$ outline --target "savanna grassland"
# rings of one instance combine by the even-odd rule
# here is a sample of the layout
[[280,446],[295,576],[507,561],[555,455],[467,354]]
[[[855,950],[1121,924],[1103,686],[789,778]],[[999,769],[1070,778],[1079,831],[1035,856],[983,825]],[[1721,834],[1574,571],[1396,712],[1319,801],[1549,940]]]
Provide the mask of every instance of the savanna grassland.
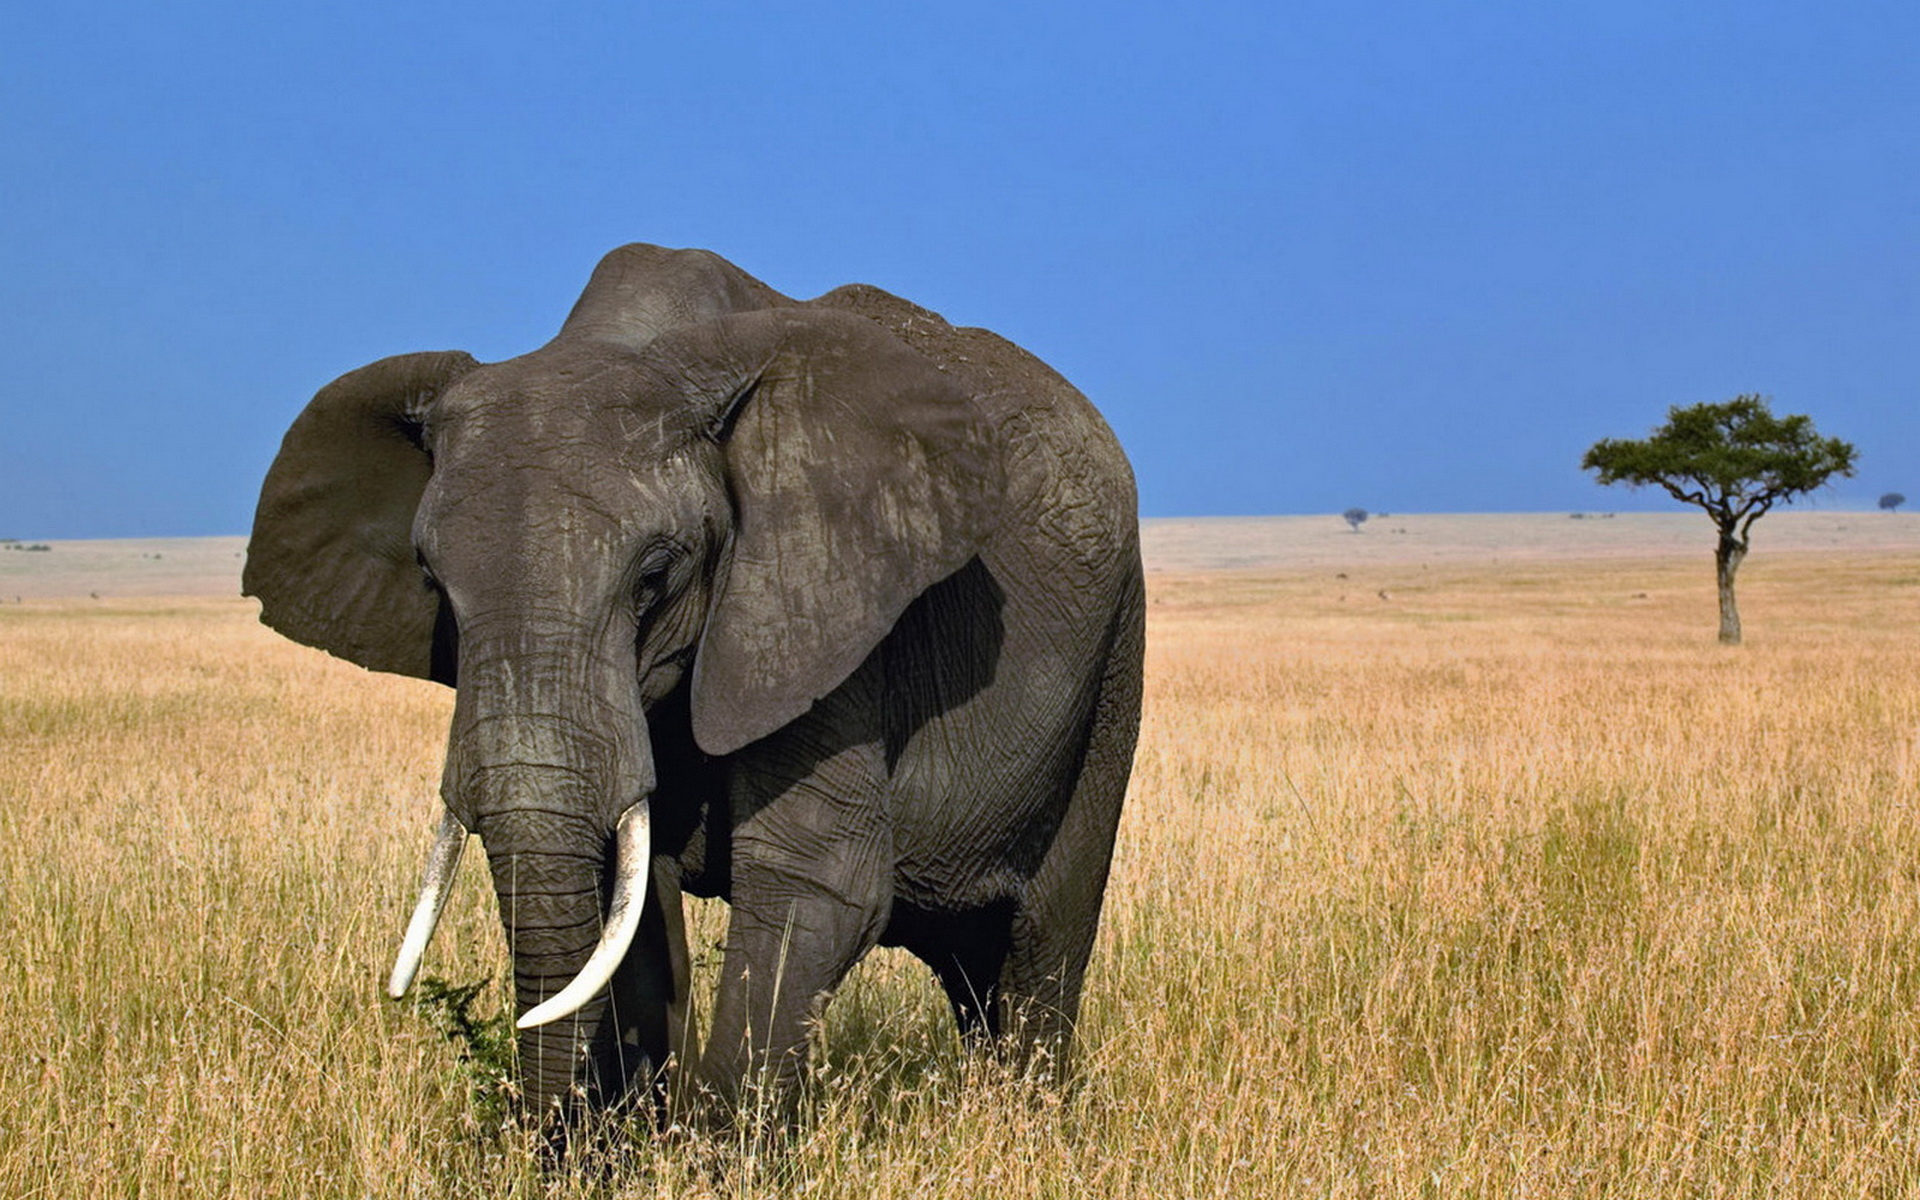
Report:
[[[237,599],[49,601],[0,608],[0,1195],[24,1197],[975,1196],[1900,1196],[1920,1188],[1920,553],[1767,553],[1763,545],[1741,578],[1748,646],[1717,647],[1709,559],[1402,563],[1153,578],[1147,709],[1134,784],[1087,996],[1078,1084],[1069,1091],[1010,1078],[961,1054],[931,979],[912,961],[880,953],[858,971],[824,1023],[806,1121],[777,1145],[689,1134],[641,1144],[623,1167],[542,1181],[521,1138],[500,1131],[486,1068],[440,1032],[447,1014],[384,1001],[380,993],[431,827],[448,695],[429,685],[371,675],[277,639]],[[473,853],[426,970],[458,985],[502,977],[504,956],[481,853]],[[723,912],[710,905],[694,917],[708,971]],[[480,991],[473,1015],[497,1011],[499,983]]]

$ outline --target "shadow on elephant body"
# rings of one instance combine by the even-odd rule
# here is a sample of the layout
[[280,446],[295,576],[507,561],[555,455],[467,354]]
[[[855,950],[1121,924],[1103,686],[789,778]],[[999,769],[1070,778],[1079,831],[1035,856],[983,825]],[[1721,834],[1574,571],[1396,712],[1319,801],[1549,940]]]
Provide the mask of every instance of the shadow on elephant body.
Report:
[[849,692],[876,697],[877,725],[838,724],[825,727],[826,737],[794,738],[782,729],[725,757],[708,756],[699,748],[692,731],[690,689],[684,682],[648,712],[658,777],[655,853],[678,863],[685,892],[705,898],[729,898],[732,830],[782,793],[780,788],[729,791],[729,765],[748,759],[767,777],[798,781],[812,777],[822,763],[866,740],[878,740],[890,773],[914,737],[976,697],[994,682],[1005,642],[1005,591],[978,557],[919,595],[851,677],[821,704],[842,708]]

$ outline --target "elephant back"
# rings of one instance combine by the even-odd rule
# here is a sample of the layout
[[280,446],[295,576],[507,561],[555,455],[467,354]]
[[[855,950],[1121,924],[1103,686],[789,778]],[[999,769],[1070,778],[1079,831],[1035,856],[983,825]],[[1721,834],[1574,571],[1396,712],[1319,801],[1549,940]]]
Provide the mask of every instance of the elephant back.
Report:
[[836,288],[804,305],[855,313],[877,323],[959,381],[997,428],[1007,456],[1006,520],[987,557],[1029,575],[1086,585],[1089,576],[1108,576],[1138,562],[1138,512],[1135,482],[1127,459],[1108,423],[1079,390],[1032,353],[986,329],[949,324],[941,315],[872,285],[856,284]]

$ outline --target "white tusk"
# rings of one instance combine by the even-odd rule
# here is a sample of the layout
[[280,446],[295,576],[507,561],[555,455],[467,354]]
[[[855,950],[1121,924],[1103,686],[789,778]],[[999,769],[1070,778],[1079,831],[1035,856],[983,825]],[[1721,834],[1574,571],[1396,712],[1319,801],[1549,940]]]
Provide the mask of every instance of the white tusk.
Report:
[[604,989],[625,957],[637,931],[646,896],[650,861],[650,804],[643,799],[624,812],[617,825],[615,876],[609,908],[599,943],[578,975],[559,993],[526,1012],[517,1022],[518,1029],[529,1029],[573,1015]]
[[468,831],[452,812],[445,812],[424,870],[419,896],[388,983],[388,995],[395,1000],[403,997],[411,986],[438,923],[467,841]]

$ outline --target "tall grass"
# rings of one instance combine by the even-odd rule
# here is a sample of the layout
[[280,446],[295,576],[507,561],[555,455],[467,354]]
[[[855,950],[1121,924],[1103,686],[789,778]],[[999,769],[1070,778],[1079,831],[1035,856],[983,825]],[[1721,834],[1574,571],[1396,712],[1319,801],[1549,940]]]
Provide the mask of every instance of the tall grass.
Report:
[[[727,1196],[1875,1196],[1920,1192],[1920,558],[1800,556],[1754,560],[1742,580],[1748,646],[1713,645],[1711,573],[1701,563],[1511,564],[1154,580],[1146,724],[1084,1015],[1077,1086],[1037,1087],[962,1055],[925,970],[892,952],[870,958],[829,1011],[804,1122],[772,1143],[683,1133],[641,1141],[616,1167],[542,1179],[527,1145],[474,1100],[475,1071],[429,1017],[379,996],[431,824],[448,697],[433,686],[369,675],[276,639],[237,601],[41,604],[0,609],[0,1196]],[[458,984],[505,970],[483,862],[470,861],[428,967]],[[695,913],[695,945],[710,966],[725,914],[712,905]]]

